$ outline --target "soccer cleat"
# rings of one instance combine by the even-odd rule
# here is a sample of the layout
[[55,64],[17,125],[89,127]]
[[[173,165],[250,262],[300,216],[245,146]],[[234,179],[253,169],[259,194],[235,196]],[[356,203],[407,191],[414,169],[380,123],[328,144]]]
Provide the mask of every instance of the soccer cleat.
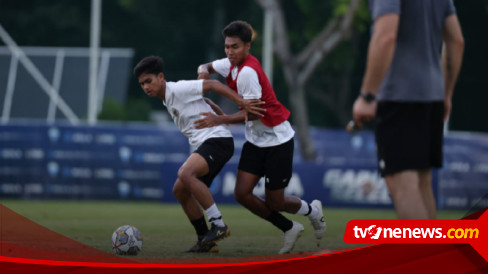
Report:
[[213,224],[212,223],[211,228],[203,238],[202,241],[201,239],[202,244],[206,245],[214,243],[225,238],[226,237],[230,236],[230,230],[226,224],[224,227],[221,227],[217,226]]
[[282,248],[280,249],[279,254],[285,254],[290,252],[293,248],[297,239],[299,238],[304,229],[303,225],[297,222],[293,221],[293,225],[291,229],[285,232],[284,233],[284,244]]
[[320,240],[326,231],[326,225],[325,220],[323,214],[323,210],[321,201],[317,200],[313,200],[311,204],[311,206],[313,206],[317,208],[318,209],[318,213],[316,217],[314,218],[313,218],[309,216],[309,219],[314,229],[315,239]]
[[184,253],[217,253],[219,252],[219,248],[217,244],[213,243],[207,244],[202,244],[201,240],[200,242],[199,240],[195,245],[188,249],[189,250],[184,251]]

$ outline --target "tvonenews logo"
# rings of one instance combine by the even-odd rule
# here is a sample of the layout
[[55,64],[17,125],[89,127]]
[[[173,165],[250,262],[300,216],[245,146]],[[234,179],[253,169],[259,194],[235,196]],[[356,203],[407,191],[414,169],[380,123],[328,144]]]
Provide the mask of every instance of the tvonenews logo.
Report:
[[368,239],[377,240],[381,238],[384,239],[439,239],[447,238],[452,239],[479,239],[479,228],[451,228],[447,230],[447,233],[444,233],[443,228],[430,228],[418,227],[414,228],[402,227],[383,227],[375,225],[371,225],[366,228],[355,226],[353,228],[355,239]]
[[484,258],[488,260],[488,229],[488,213],[484,212],[478,219],[444,220],[352,220],[348,222],[344,236],[345,243],[369,243],[373,244],[392,243],[432,243],[437,244],[441,243],[460,244],[469,244],[479,252]]

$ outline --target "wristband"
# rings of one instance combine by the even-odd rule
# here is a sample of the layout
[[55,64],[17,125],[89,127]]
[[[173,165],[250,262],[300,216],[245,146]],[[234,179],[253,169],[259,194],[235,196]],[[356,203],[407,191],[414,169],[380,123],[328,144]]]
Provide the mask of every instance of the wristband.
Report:
[[371,102],[375,101],[375,95],[369,92],[361,92],[359,96],[363,98],[367,103],[371,103]]
[[204,73],[209,73],[209,72],[206,66],[204,65],[200,65],[197,70],[198,75],[199,74]]

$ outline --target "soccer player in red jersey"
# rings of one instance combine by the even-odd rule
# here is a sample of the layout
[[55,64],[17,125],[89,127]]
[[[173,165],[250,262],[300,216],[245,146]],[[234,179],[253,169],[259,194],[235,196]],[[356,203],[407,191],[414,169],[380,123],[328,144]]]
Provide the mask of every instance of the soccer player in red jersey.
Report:
[[[303,225],[287,218],[278,212],[280,211],[307,216],[310,220],[314,229],[316,238],[321,239],[326,230],[321,201],[315,200],[310,204],[297,197],[285,195],[285,190],[292,176],[294,145],[294,131],[288,120],[290,113],[277,99],[274,91],[258,60],[249,53],[254,31],[250,25],[243,21],[233,21],[223,29],[223,34],[225,41],[225,52],[228,57],[198,66],[198,79],[208,79],[212,73],[217,73],[226,78],[227,85],[245,99],[259,99],[265,102],[263,107],[266,111],[262,117],[250,115],[247,120],[242,111],[229,115],[220,115],[208,114],[203,118],[195,121],[197,128],[233,123],[240,123],[245,121],[245,136],[247,141],[243,147],[238,167],[236,185],[234,194],[237,201],[258,216],[270,222],[284,232],[284,246],[278,253],[290,253],[297,239],[304,229]],[[253,190],[263,176],[265,180],[265,200],[253,194]]]

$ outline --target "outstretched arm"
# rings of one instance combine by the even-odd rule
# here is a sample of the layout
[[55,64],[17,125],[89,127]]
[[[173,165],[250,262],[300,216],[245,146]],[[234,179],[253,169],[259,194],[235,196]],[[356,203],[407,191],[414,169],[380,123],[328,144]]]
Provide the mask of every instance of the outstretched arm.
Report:
[[265,116],[261,113],[265,112],[265,109],[258,107],[265,103],[257,99],[250,100],[246,100],[242,98],[235,92],[227,86],[216,80],[203,80],[203,92],[205,93],[213,90],[220,94],[220,95],[224,96],[228,98],[241,107],[244,112],[246,121],[247,121],[247,117],[248,113],[254,114],[260,116]]
[[[233,114],[227,115],[215,115],[209,112],[201,113],[204,117],[195,121],[194,122],[196,129],[201,129],[203,128],[216,126],[222,124],[228,124],[241,123],[245,121],[245,111],[240,111]],[[248,120],[254,120],[259,119],[259,116],[251,114],[248,114]]]
[[210,106],[214,112],[218,115],[223,115],[225,114],[221,108],[210,99],[205,97],[204,98],[204,99],[209,106],[210,104]]

